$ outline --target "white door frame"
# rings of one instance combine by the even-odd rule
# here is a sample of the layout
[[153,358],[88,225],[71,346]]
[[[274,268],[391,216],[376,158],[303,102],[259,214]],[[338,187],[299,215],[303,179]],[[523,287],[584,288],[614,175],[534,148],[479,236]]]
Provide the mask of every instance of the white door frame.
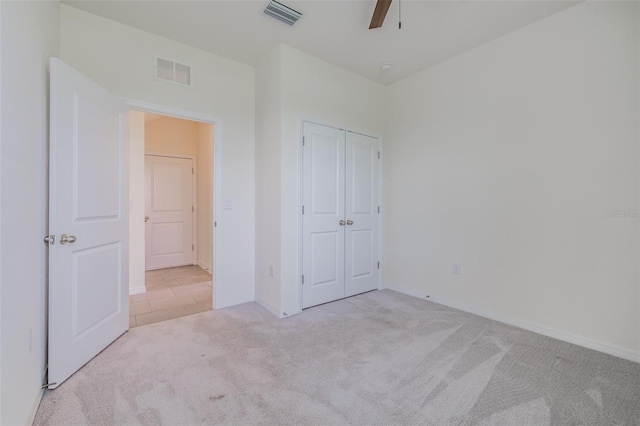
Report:
[[[193,208],[191,213],[192,219],[192,242],[193,246],[192,255],[192,264],[196,266],[198,257],[197,220],[197,213],[198,209],[197,200],[197,172],[198,174],[197,165],[197,157],[188,155],[178,154],[173,154],[153,152],[145,151],[144,156],[150,156],[172,158],[183,159],[187,159],[191,160],[192,167],[194,171],[192,174],[192,204]],[[146,251],[146,244],[145,249]],[[145,258],[146,260],[146,253]],[[145,269],[146,271],[146,264]]]
[[211,159],[213,166],[213,181],[212,185],[214,193],[212,199],[212,219],[215,223],[212,227],[213,251],[211,262],[213,279],[213,308],[218,309],[223,307],[220,303],[221,288],[227,284],[219,280],[222,276],[220,269],[222,265],[216,262],[217,253],[222,253],[223,242],[221,237],[216,236],[217,225],[217,221],[216,217],[219,210],[223,205],[222,198],[222,154],[223,150],[222,125],[222,121],[220,117],[203,113],[194,112],[186,110],[129,99],[123,98],[130,108],[145,112],[149,112],[172,117],[205,123],[213,125],[213,137],[211,142],[213,145],[213,158]]
[[[297,134],[299,143],[298,145],[298,203],[298,248],[297,252],[298,260],[298,270],[296,276],[300,279],[302,275],[303,267],[303,258],[302,254],[303,242],[303,220],[301,207],[303,202],[303,152],[301,143],[304,133],[303,126],[305,122],[334,128],[371,137],[377,138],[381,155],[378,171],[378,204],[382,206],[383,169],[382,164],[383,141],[382,136],[375,133],[361,130],[348,125],[343,125],[332,123],[312,117],[301,115],[297,119],[298,124]],[[378,258],[380,262],[380,266],[377,277],[378,286],[378,290],[384,289],[381,278],[382,264],[382,242],[383,238],[382,227],[382,218],[384,211],[381,207],[381,211],[378,217]],[[298,292],[298,309],[296,313],[302,312],[303,304],[302,286],[297,284]]]

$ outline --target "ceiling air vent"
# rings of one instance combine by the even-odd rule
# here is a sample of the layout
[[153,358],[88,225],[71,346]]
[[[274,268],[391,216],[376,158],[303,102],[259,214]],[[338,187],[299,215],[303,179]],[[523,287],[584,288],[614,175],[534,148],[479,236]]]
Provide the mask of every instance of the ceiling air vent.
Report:
[[289,25],[293,25],[302,17],[302,13],[295,10],[275,0],[271,0],[267,6],[264,10],[264,13]]
[[157,79],[177,83],[183,85],[191,86],[191,67],[187,65],[182,64],[162,58],[156,57],[155,74]]

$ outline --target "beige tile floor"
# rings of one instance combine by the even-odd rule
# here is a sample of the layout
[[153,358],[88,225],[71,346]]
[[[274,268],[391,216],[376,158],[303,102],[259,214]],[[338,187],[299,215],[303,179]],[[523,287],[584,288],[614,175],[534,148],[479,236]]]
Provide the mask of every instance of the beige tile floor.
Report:
[[147,271],[145,283],[147,289],[146,293],[130,296],[130,314],[129,318],[130,328],[184,316],[212,309],[212,275],[197,266],[185,266],[175,268]]

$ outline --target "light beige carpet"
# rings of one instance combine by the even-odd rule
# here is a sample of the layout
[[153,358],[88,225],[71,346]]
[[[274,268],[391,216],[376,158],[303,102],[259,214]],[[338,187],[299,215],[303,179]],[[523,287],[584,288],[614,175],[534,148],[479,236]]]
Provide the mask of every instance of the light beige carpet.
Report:
[[301,314],[281,321],[254,303],[136,328],[125,334],[56,390],[46,392],[36,418],[35,425],[134,425],[260,424],[295,425],[379,424],[488,425],[640,425],[640,365],[391,291],[377,291],[306,310]]

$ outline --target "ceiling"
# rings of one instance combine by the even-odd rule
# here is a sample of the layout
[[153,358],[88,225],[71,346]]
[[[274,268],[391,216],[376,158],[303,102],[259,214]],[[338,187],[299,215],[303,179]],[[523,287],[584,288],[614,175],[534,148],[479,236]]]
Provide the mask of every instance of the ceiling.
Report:
[[[280,0],[305,14],[292,28],[262,13],[268,1],[240,0],[105,1],[97,0],[62,0],[65,4],[231,59],[255,66],[277,43],[283,43],[383,84],[392,83],[442,61],[572,6],[579,1],[547,1],[538,0],[486,1],[482,0],[460,1],[401,0],[402,30],[398,30],[399,0],[394,0],[382,28],[372,30],[368,29],[376,0]],[[394,66],[386,73],[379,69],[382,62],[390,62]]]

